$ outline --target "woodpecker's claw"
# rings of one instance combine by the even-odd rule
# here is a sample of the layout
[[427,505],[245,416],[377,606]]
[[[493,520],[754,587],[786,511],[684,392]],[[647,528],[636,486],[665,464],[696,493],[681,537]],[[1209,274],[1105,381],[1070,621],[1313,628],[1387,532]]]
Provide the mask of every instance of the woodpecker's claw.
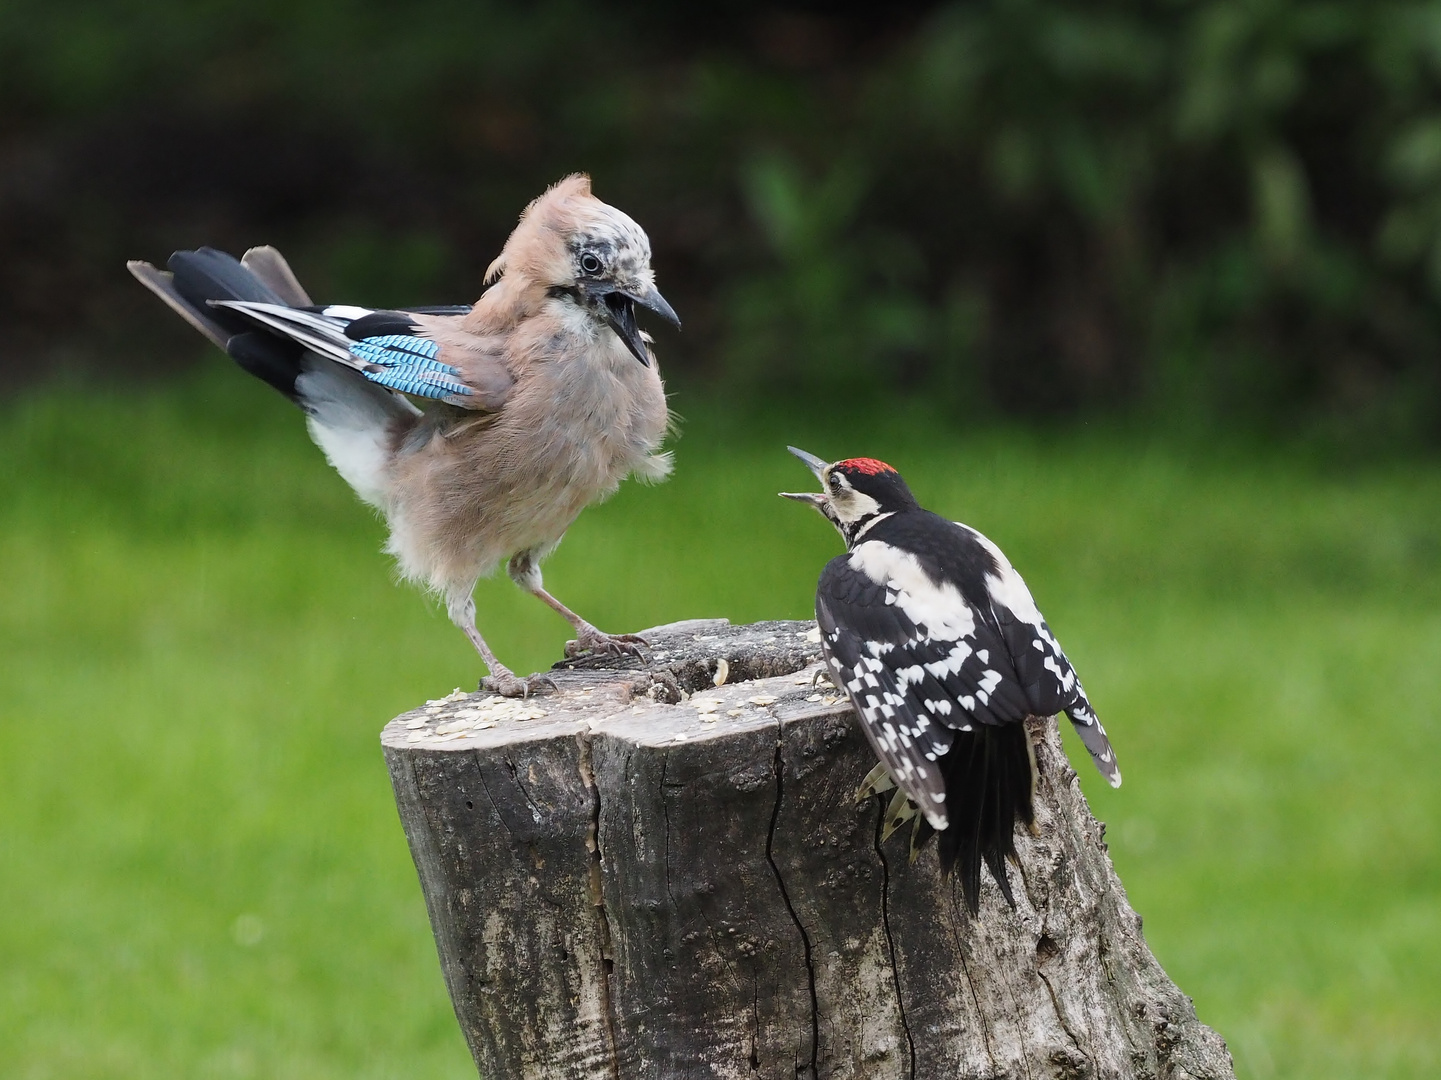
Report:
[[896,787],[894,779],[889,769],[885,764],[881,763],[871,770],[864,779],[857,793],[856,802],[861,803],[872,797],[879,795]]
[[910,801],[904,791],[898,790],[888,806],[881,835],[881,841],[884,842],[908,821],[917,816],[917,809]]
[[920,856],[922,845],[924,841],[921,826],[925,819],[922,815],[917,814],[911,836],[909,857],[910,863],[915,863]]
[[549,676],[540,672],[521,678],[508,671],[503,670],[482,678],[478,688],[482,692],[488,692],[511,698],[525,698],[545,687],[553,691],[558,691],[558,684]]

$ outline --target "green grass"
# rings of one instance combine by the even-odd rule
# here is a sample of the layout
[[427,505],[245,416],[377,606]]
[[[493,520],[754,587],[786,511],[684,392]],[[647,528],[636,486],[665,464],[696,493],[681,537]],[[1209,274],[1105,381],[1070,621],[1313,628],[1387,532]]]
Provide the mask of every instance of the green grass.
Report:
[[[0,420],[0,1061],[14,1078],[210,1077],[345,1078],[473,1076],[447,1001],[376,739],[385,720],[417,702],[475,682],[477,659],[432,603],[392,581],[379,527],[309,446],[297,416],[266,390],[219,366],[206,378],[105,404],[53,392],[18,401]],[[1113,793],[1081,762],[1082,778],[1160,961],[1231,1044],[1242,1077],[1425,1077],[1441,1072],[1441,587],[1441,470],[1433,464],[1379,466],[1339,475],[1260,451],[1156,449],[1133,437],[954,433],[919,408],[870,431],[820,416],[738,419],[682,395],[674,404],[688,414],[675,480],[654,490],[634,485],[584,516],[546,569],[554,591],[603,627],[629,630],[685,616],[805,617],[817,571],[839,542],[821,521],[773,495],[809,477],[782,449],[789,440],[827,457],[870,452],[899,464],[925,503],[984,529],[1012,555],[1077,665],[1116,742],[1128,782]],[[483,627],[506,659],[527,670],[557,655],[567,627],[502,579],[478,590]]]

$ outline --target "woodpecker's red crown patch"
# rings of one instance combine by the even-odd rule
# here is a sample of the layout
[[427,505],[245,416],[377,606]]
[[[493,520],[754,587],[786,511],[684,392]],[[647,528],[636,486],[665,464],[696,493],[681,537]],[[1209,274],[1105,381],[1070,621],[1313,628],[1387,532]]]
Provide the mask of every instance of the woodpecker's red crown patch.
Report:
[[853,458],[838,462],[835,467],[847,471],[855,472],[867,475],[875,475],[883,473],[896,473],[895,469],[884,462],[871,458]]

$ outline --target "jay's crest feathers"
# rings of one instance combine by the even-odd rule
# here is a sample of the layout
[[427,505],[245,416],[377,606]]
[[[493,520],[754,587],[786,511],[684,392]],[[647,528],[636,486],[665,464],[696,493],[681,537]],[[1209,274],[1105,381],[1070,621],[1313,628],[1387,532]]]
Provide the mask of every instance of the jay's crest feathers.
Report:
[[468,330],[479,333],[504,332],[522,319],[545,310],[575,325],[609,327],[638,361],[650,365],[649,337],[637,328],[634,306],[646,307],[679,328],[679,318],[655,287],[648,236],[629,216],[591,195],[589,178],[577,173],[558,182],[526,208],[504,249],[486,273],[491,286],[464,322]]

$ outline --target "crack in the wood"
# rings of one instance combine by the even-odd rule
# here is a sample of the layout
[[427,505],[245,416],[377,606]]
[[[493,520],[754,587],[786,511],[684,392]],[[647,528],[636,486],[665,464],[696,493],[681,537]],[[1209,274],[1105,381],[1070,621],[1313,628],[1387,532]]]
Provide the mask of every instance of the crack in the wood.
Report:
[[1099,1076],[1099,1064],[1087,1055],[1081,1045],[1077,1036],[1068,1024],[1061,1007],[1055,990],[1048,977],[1042,972],[1038,965],[1036,973],[1047,989],[1050,998],[1060,1027],[1071,1041],[1078,1055],[1096,1069]]
[[525,800],[532,810],[533,820],[539,821],[543,816],[539,807],[532,798],[524,783],[520,778],[520,772],[517,764],[508,757],[504,757],[504,763]]
[[752,977],[753,1000],[752,1015],[754,1025],[753,1030],[751,1054],[750,1058],[753,1071],[759,1071],[760,1062],[759,1055],[760,1023],[758,1005],[758,978]]
[[592,900],[598,918],[599,930],[599,963],[598,968],[603,1026],[610,1058],[610,1069],[613,1080],[621,1080],[616,1032],[616,1021],[610,986],[610,975],[612,935],[607,909],[604,901],[602,869],[603,858],[600,843],[601,803],[599,787],[595,780],[592,762],[592,739],[585,734],[577,735],[579,750],[578,766],[582,781],[589,791],[591,816],[587,846],[590,859]]
[[[667,894],[671,902],[672,909],[679,915],[680,909],[673,892],[671,884],[670,841],[670,826],[668,802],[666,797],[668,764],[669,754],[662,754],[660,789],[660,797],[665,829],[665,846],[663,862],[665,873]],[[715,953],[728,972],[732,983],[739,989],[741,984],[732,965],[721,946],[714,927],[707,916],[703,906],[698,906],[698,912],[705,925]],[[757,1015],[753,1036],[758,1039],[759,1021]]]
[[510,828],[500,808],[486,782],[481,757],[479,751],[471,751],[476,767],[476,774],[482,788],[485,792],[487,798],[495,812],[496,818],[507,833],[512,848],[518,847],[518,842],[513,832]]
[[774,769],[776,780],[776,797],[766,843],[766,857],[775,877],[783,901],[801,936],[811,1004],[811,1040],[810,1073],[813,1080],[819,1080],[818,1066],[819,1048],[819,1008],[811,941],[802,921],[795,909],[786,889],[781,872],[773,854],[773,844],[781,808],[784,789],[782,747],[778,722],[777,739],[774,760]]
[[907,1020],[900,978],[896,949],[889,922],[889,865],[882,848],[881,836],[884,822],[884,801],[877,797],[876,801],[877,817],[874,835],[874,846],[882,868],[881,900],[882,904],[882,922],[887,944],[901,1024],[909,1050],[909,1080],[916,1080],[917,1059],[915,1043]]
[[[1107,931],[1108,926],[1113,926],[1124,919],[1124,915],[1113,910],[1113,920],[1108,920],[1098,917],[1100,928],[1098,935],[1098,960],[1110,991],[1110,1000],[1118,1003],[1124,1000],[1122,988],[1117,984],[1112,966],[1107,959],[1112,948]],[[1131,1010],[1123,1007],[1118,1010],[1122,1032],[1128,1044],[1130,1055],[1133,1059],[1139,1048],[1131,1028]],[[1109,883],[1103,896],[1110,895]],[[1128,905],[1120,904],[1121,909],[1129,911]]]
[[666,797],[666,776],[668,768],[669,753],[662,753],[661,762],[660,799],[665,829],[665,837],[663,859],[666,889],[673,910],[679,915],[679,908],[672,889],[670,863],[670,827],[668,801]]
[[[957,956],[968,985],[980,1024],[982,1036],[993,1075],[997,1070],[997,1063],[985,1012],[979,1000],[979,996],[969,970],[969,966],[966,959],[963,942],[952,920],[951,929],[956,941]],[[956,886],[952,887],[952,900],[953,914],[960,909],[954,894]]]

